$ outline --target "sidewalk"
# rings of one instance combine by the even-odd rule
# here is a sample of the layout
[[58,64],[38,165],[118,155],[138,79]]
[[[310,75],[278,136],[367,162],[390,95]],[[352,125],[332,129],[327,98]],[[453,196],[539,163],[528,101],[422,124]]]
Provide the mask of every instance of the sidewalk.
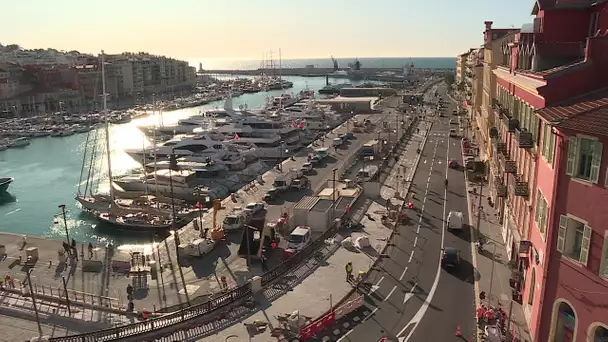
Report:
[[[82,333],[105,329],[126,324],[133,323],[133,319],[129,319],[122,315],[112,314],[90,309],[75,307],[71,307],[71,316],[69,313],[66,306],[36,298],[36,302],[42,328],[45,335],[50,336],[65,336],[75,333]],[[33,309],[33,303],[30,297],[24,297],[10,292],[0,291],[0,330],[6,335],[15,324],[21,327],[18,335],[10,335],[11,339],[6,341],[13,341],[17,340],[16,336],[20,336],[24,332],[24,340],[28,340],[37,334],[37,331],[32,331],[34,325],[30,323],[36,320],[35,313]],[[1,336],[0,341],[3,341]]]
[[[495,209],[489,206],[487,199],[490,195],[489,187],[485,183],[481,195],[482,213],[479,227],[475,227],[478,217],[474,215],[477,209],[479,201],[479,185],[474,185],[467,180],[467,199],[469,203],[469,216],[471,220],[472,229],[478,229],[481,236],[485,237],[484,253],[479,254],[476,247],[472,246],[474,264],[477,273],[475,287],[476,307],[482,304],[479,298],[479,293],[483,290],[486,294],[484,304],[501,307],[508,315],[512,303],[511,325],[514,341],[525,342],[532,341],[522,305],[511,300],[511,288],[509,283],[512,273],[509,263],[505,244],[502,238],[502,227],[498,222],[498,217]],[[480,147],[480,159],[485,160],[484,149]],[[469,193],[473,188],[477,188],[477,196]]]

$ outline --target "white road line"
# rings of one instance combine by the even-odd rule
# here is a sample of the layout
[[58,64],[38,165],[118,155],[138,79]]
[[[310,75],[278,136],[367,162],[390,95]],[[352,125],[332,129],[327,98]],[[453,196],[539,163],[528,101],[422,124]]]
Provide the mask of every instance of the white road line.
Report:
[[365,317],[362,321],[363,322],[367,321],[370,317],[374,315],[379,309],[377,306],[372,312]]
[[408,263],[412,263],[411,262],[413,258],[414,252],[414,250],[412,250],[409,257]]
[[417,286],[417,283],[415,283],[408,293],[405,294],[404,298],[403,305],[405,305],[407,301],[413,297],[413,293]]
[[406,266],[403,271],[399,279],[401,281],[404,277],[407,272],[409,266]]
[[416,236],[414,240],[413,246],[416,247],[417,245],[418,240],[418,236]]
[[397,287],[395,285],[389,293],[384,300],[385,302],[388,301],[388,300],[394,292],[395,291]]
[[379,289],[380,287],[381,282],[384,280],[384,276],[382,276],[376,284],[372,286],[372,287],[369,292],[370,295]]
[[[420,322],[424,316],[433,298],[439,283],[441,272],[441,258],[442,252],[440,249],[439,253],[440,253],[437,271],[434,281],[425,301],[413,318],[408,323],[404,325],[403,329],[397,334],[399,342],[404,342],[409,340],[413,335]],[[443,212],[441,238],[441,250],[444,246],[445,236],[445,221],[447,201],[447,187],[444,191]],[[447,151],[445,172],[446,178],[448,171],[448,165],[447,161],[449,157],[449,145],[448,143]],[[402,336],[411,323],[415,323],[407,336]]]

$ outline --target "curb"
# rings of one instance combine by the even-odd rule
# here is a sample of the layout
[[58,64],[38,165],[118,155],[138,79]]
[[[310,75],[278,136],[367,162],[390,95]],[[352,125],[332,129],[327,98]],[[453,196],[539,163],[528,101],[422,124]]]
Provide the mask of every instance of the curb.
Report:
[[[471,247],[471,262],[473,266],[474,272],[478,272],[477,257],[476,247],[475,242],[475,229],[469,221],[469,232],[471,239],[470,243]],[[465,187],[467,202],[467,212],[469,219],[474,218],[473,214],[471,196],[469,192],[469,183],[467,173],[465,168],[464,179],[465,177]],[[477,308],[481,305],[481,301],[479,297],[480,292],[479,283],[474,273],[474,301],[473,316],[476,321],[476,317],[475,313]],[[475,341],[481,341],[480,334],[483,331],[479,329],[479,325],[475,324],[476,328],[476,332]],[[462,162],[465,163],[465,157],[464,153],[461,153]],[[480,193],[479,196],[483,196]],[[462,144],[460,148],[462,149]]]

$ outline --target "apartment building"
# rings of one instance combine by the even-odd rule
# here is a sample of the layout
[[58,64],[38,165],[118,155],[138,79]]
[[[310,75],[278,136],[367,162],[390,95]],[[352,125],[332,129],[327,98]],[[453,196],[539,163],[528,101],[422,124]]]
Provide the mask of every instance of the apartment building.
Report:
[[457,86],[463,82],[464,82],[466,69],[466,61],[468,56],[468,52],[465,53],[457,56],[456,63],[456,71],[455,82]]
[[483,68],[484,48],[472,50],[467,59],[467,73],[466,77],[468,77],[467,81],[470,85],[470,96],[465,97],[468,103],[469,114],[472,115],[476,112],[479,112],[482,103],[483,87]]
[[608,154],[602,149],[608,138],[608,62],[605,55],[608,50],[608,5],[604,2],[584,3],[545,1],[534,3],[534,24],[502,36],[498,53],[488,53],[495,32],[491,22],[486,22],[486,64],[497,61],[491,71],[496,80],[496,94],[489,94],[491,113],[487,122],[492,151],[490,162],[492,171],[491,182],[503,223],[502,231],[514,269],[511,281],[514,300],[522,303],[532,336],[537,341],[602,341],[608,339],[608,306],[605,299],[608,292],[608,230],[605,225],[608,214],[599,205],[608,199]]

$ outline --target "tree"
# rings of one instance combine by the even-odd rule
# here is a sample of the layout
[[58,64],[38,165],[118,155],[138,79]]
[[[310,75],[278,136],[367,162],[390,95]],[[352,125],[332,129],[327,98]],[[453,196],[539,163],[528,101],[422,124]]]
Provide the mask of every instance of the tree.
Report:
[[446,75],[445,73],[444,79],[445,83],[449,86],[453,86],[451,85],[455,83],[455,75],[451,73],[447,73]]

